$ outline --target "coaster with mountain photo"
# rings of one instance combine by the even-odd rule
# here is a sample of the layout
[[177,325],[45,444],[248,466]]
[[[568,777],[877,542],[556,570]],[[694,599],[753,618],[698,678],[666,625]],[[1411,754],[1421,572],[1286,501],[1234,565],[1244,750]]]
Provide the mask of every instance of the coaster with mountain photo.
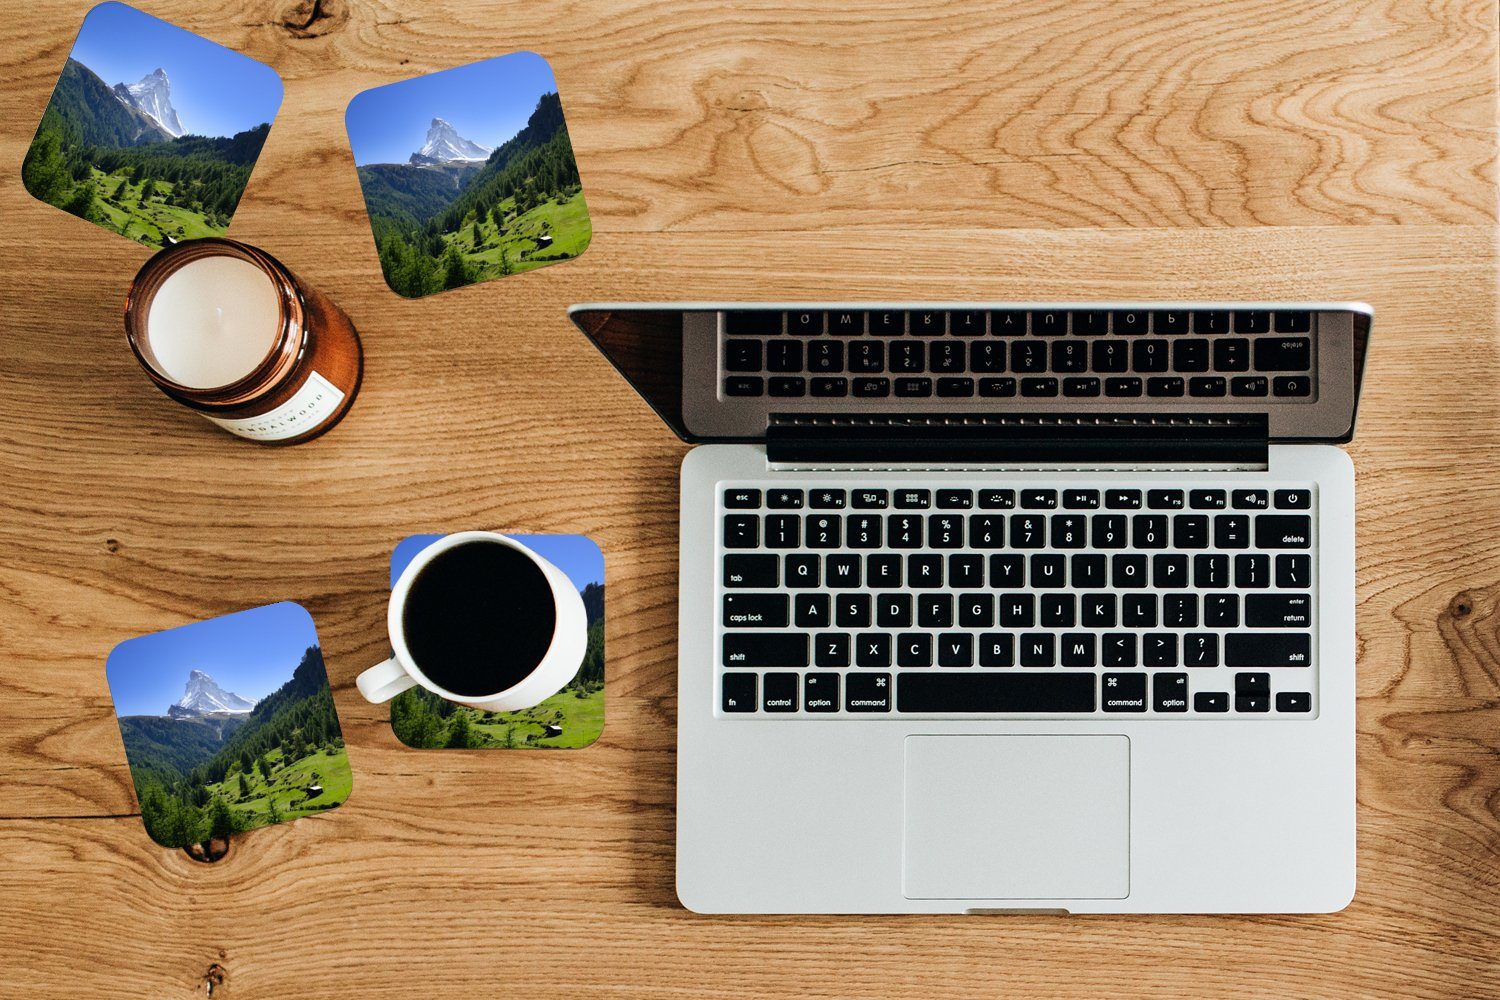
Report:
[[[409,689],[390,701],[393,733],[407,746],[420,749],[579,749],[593,744],[602,733],[604,722],[604,558],[598,544],[583,535],[525,535],[513,534],[511,538],[562,570],[581,592],[589,636],[584,659],[575,677],[561,691],[528,709],[512,712],[489,712],[456,705],[419,686]],[[414,535],[399,542],[392,554],[390,576],[392,586],[415,555],[444,535]]]
[[282,602],[133,639],[115,646],[106,663],[106,674],[147,835],[163,846],[195,849],[218,841],[218,853],[230,835],[331,810],[346,801],[352,787],[352,776],[313,620],[299,604]]
[[372,89],[357,95],[347,108],[346,125],[383,273],[391,289],[404,296],[415,297],[531,270],[579,256],[590,242],[592,229],[554,75],[543,57],[524,51]]
[[86,16],[22,166],[22,183],[34,197],[149,247],[161,248],[181,240],[225,235],[283,97],[280,78],[270,67],[120,3],[108,2],[94,7]]

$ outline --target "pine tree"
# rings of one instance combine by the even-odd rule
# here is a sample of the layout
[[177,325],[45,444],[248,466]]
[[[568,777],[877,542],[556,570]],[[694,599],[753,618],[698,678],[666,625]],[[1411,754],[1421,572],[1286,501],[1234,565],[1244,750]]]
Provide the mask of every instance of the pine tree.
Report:
[[468,749],[477,746],[477,735],[472,729],[468,712],[462,711],[454,713],[450,724],[447,738],[444,744],[446,748]]
[[208,812],[208,836],[214,838],[227,838],[242,829],[241,819],[235,811],[221,798],[215,798]]
[[458,250],[456,246],[450,245],[444,253],[442,260],[442,288],[446,290],[460,287],[472,283],[473,278],[462,255]]
[[241,801],[250,797],[251,792],[247,777],[247,773],[242,771],[239,776],[239,792]]
[[90,180],[77,186],[63,206],[64,210],[82,219],[93,221],[97,213],[97,193],[94,183]]

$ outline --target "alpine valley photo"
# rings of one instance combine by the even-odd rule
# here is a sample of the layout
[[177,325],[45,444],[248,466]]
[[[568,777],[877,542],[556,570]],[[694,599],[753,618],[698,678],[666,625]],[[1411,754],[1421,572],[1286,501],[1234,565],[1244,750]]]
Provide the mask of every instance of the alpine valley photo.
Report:
[[164,847],[185,847],[332,809],[349,797],[353,779],[313,622],[305,610],[295,603],[279,603],[126,641],[111,651],[106,670],[127,758],[148,835]]
[[225,234],[282,99],[281,79],[269,67],[124,5],[106,2],[90,11],[63,68],[22,167],[22,183],[34,197],[147,246],[159,248],[187,239]]
[[535,53],[517,53],[370,90],[356,96],[347,112],[347,127],[383,273],[390,287],[403,296],[415,297],[525,271],[574,258],[585,250],[593,235],[561,102],[550,67]]

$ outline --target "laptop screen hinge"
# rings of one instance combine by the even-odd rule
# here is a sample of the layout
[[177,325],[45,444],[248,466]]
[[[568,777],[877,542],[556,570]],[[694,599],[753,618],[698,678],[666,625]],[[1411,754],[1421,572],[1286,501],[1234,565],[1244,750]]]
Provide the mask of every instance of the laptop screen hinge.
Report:
[[767,430],[767,459],[774,464],[825,467],[910,466],[1042,468],[1194,467],[1264,468],[1268,460],[1268,422],[1266,414],[1184,414],[1092,415],[1052,414],[917,414],[885,415],[771,414]]

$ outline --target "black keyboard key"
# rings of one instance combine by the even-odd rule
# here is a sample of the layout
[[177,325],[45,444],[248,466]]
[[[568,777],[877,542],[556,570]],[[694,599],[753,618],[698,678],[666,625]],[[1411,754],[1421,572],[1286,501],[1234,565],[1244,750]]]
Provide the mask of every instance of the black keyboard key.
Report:
[[958,599],[958,620],[961,628],[985,628],[993,626],[995,620],[994,613],[994,595],[987,593],[970,593],[960,595]]
[[769,310],[738,310],[725,312],[725,331],[730,335],[780,335],[783,329],[784,312]]
[[907,325],[908,333],[914,336],[931,337],[942,336],[946,331],[946,314],[940,311],[926,310],[928,311],[907,311]]
[[1014,637],[1009,633],[991,633],[981,633],[978,640],[978,656],[980,667],[1010,667],[1014,665]]
[[905,313],[897,311],[878,311],[869,313],[866,318],[868,331],[871,335],[882,336],[899,336],[905,334]]
[[1285,589],[1304,589],[1310,586],[1310,559],[1308,555],[1282,554],[1276,556],[1275,565],[1276,586]]
[[1254,344],[1254,363],[1256,371],[1283,372],[1300,372],[1309,370],[1311,366],[1311,342],[1309,338],[1295,338],[1273,337],[1258,339]]
[[798,675],[791,673],[765,673],[762,678],[762,707],[765,712],[794,712],[798,710]]
[[938,509],[955,510],[964,510],[971,509],[974,504],[974,495],[972,490],[960,489],[945,489],[936,491],[936,505]]
[[807,548],[832,549],[841,547],[843,522],[839,515],[808,515],[805,525],[806,543]]
[[1146,389],[1147,395],[1153,397],[1182,397],[1185,392],[1185,380],[1178,376],[1160,376],[1147,378]]
[[890,379],[882,377],[876,378],[863,378],[855,379],[853,383],[853,395],[862,398],[885,397],[890,395],[891,391]]
[[1221,372],[1248,372],[1250,357],[1250,341],[1243,338],[1226,338],[1213,341],[1213,368]]
[[769,379],[769,395],[775,397],[801,397],[806,395],[806,380],[799,377],[780,376]]
[[1224,652],[1225,664],[1232,667],[1297,667],[1310,665],[1311,657],[1311,637],[1305,633],[1264,633],[1234,632],[1225,634]]
[[1132,538],[1133,546],[1138,549],[1159,549],[1166,548],[1168,543],[1168,521],[1165,515],[1137,515],[1132,518]]
[[722,606],[723,623],[726,628],[775,628],[786,627],[790,622],[790,602],[786,594],[741,594],[724,594]]
[[824,489],[810,490],[809,504],[812,509],[821,510],[832,510],[843,509],[847,502],[847,493],[841,489]]
[[1006,354],[1003,342],[987,340],[973,343],[970,347],[969,364],[970,371],[979,374],[1003,373],[1006,369]]
[[848,348],[848,370],[855,374],[877,374],[885,371],[885,342],[865,339],[849,343]]
[[764,394],[764,379],[757,376],[735,376],[726,379],[724,385],[724,395],[734,397],[758,397]]
[[858,667],[882,669],[890,666],[892,661],[891,652],[891,635],[884,633],[862,633],[855,638],[855,661]]
[[1269,389],[1268,379],[1264,376],[1240,376],[1232,379],[1230,385],[1231,396],[1246,397],[1264,397],[1268,395]]
[[1021,379],[1021,395],[1025,397],[1054,397],[1058,395],[1059,385],[1057,378],[1047,377],[1034,377]]
[[1041,336],[1061,336],[1068,332],[1067,313],[1063,311],[1035,311],[1030,313],[1031,334]]
[[1072,313],[1071,326],[1071,332],[1075,335],[1095,337],[1107,335],[1108,331],[1109,316],[1108,312],[1101,310],[1080,310]]
[[1116,549],[1125,548],[1127,544],[1127,519],[1125,515],[1111,514],[1107,515],[1094,515],[1092,524],[1093,547],[1107,549]]
[[768,515],[765,520],[765,544],[767,548],[790,549],[798,547],[800,540],[800,518],[796,515]]
[[898,681],[897,710],[901,712],[956,713],[1050,713],[1093,712],[1095,707],[1095,681],[1091,673],[1024,674],[1020,673],[972,673],[918,673],[901,675]]
[[1236,587],[1243,589],[1262,589],[1270,586],[1270,564],[1268,556],[1261,554],[1241,554],[1234,557],[1234,582]]
[[1155,594],[1126,594],[1121,597],[1121,623],[1123,627],[1134,628],[1152,628],[1157,626],[1157,599]]
[[840,697],[839,693],[840,679],[837,673],[809,673],[803,679],[803,710],[810,713],[837,712],[840,707]]
[[1234,316],[1235,332],[1256,334],[1270,332],[1270,312],[1263,310],[1252,310],[1250,311],[1235,311]]
[[727,489],[724,494],[724,506],[728,509],[755,509],[760,506],[762,494],[760,489]]
[[1311,315],[1310,311],[1290,310],[1281,310],[1274,313],[1274,328],[1277,333],[1306,333],[1311,331]]
[[1017,379],[1009,377],[1001,378],[984,378],[979,380],[979,396],[992,398],[1007,397],[1014,397],[1017,393]]
[[890,554],[880,554],[867,556],[866,569],[869,587],[901,587],[904,561],[900,555]]
[[889,674],[870,674],[857,673],[848,675],[845,679],[845,707],[847,712],[890,712],[892,707],[891,688],[891,679]]
[[902,489],[895,492],[895,506],[899,509],[925,509],[931,507],[931,491],[926,489]]
[[1035,595],[1027,593],[1009,593],[998,596],[998,619],[1001,626],[1007,628],[1027,628],[1035,625]]
[[898,667],[909,668],[918,668],[932,666],[932,637],[926,633],[911,632],[898,634],[895,638],[896,662]]
[[849,384],[847,378],[822,376],[813,378],[811,382],[811,396],[816,397],[827,398],[846,397],[849,393]]
[[[1048,628],[1070,628],[1076,626],[1076,595],[1064,593],[1065,594],[1045,594],[1041,596],[1039,611],[1039,625]],[[1050,586],[1054,585],[1049,581],[1046,585]]]
[[1146,693],[1146,675],[1139,673],[1128,674],[1118,673],[1105,673],[1101,679],[1101,707],[1103,711],[1115,713],[1119,712],[1142,713],[1147,710]]
[[915,374],[923,372],[925,368],[926,352],[923,344],[913,341],[900,341],[889,344],[889,369],[892,373],[905,374]]
[[1105,394],[1114,397],[1138,397],[1142,395],[1143,389],[1143,381],[1137,377],[1112,377],[1105,381]]
[[817,311],[792,311],[787,314],[787,333],[806,336],[821,334],[824,330],[824,313]]
[[949,314],[949,331],[952,336],[969,337],[983,336],[986,332],[986,322],[985,313],[978,311],[957,311]]
[[840,336],[855,336],[864,332],[865,326],[865,313],[856,311],[843,311],[828,314],[828,333]]
[[805,493],[799,489],[792,489],[778,488],[769,490],[766,498],[767,506],[772,509],[785,510],[802,509],[805,503]]
[[1092,633],[1065,633],[1060,638],[1061,653],[1060,657],[1062,666],[1066,668],[1093,668],[1097,663],[1095,648],[1096,636]]
[[756,515],[725,515],[723,522],[723,546],[728,549],[744,549],[755,548],[759,546],[760,517]]
[[968,667],[973,665],[973,637],[965,633],[949,633],[936,637],[937,653],[937,666],[942,667],[953,668]]
[[1195,509],[1224,509],[1227,505],[1227,495],[1224,490],[1208,489],[1194,489],[1189,492],[1189,506]]
[[1114,594],[1085,594],[1082,599],[1082,623],[1084,627],[1097,629],[1102,628],[1113,628],[1117,623],[1117,600]]
[[768,554],[760,555],[733,554],[725,556],[723,566],[723,585],[727,588],[771,588],[778,586],[779,561],[777,556]]
[[819,633],[813,637],[814,658],[815,664],[821,668],[848,668],[851,662],[850,649],[850,636],[845,633],[832,632],[834,633]]
[[[819,586],[821,581],[821,560],[819,556],[806,554],[792,554],[785,557],[785,586],[789,588],[806,589]],[[827,624],[827,616],[825,614],[818,618],[810,620],[799,614],[798,624],[804,626]],[[810,599],[821,599],[826,607],[826,595],[811,595]],[[799,609],[803,599],[799,597]]]
[[1149,508],[1154,509],[1180,510],[1185,507],[1186,497],[1185,491],[1180,489],[1153,489],[1146,492],[1146,503]]
[[1169,341],[1152,338],[1136,341],[1133,346],[1132,354],[1134,371],[1145,373],[1156,373],[1168,371],[1168,353]]
[[1310,693],[1304,692],[1278,692],[1275,697],[1275,707],[1277,712],[1294,713],[1307,713],[1311,711]]
[[757,690],[758,678],[755,673],[727,673],[721,677],[721,708],[726,713],[752,713],[758,710]]
[[844,342],[825,338],[809,343],[807,353],[807,370],[813,373],[836,373],[844,371]]
[[1262,672],[1243,672],[1235,674],[1235,694],[1269,695],[1270,691],[1270,674]]
[[963,398],[972,397],[975,392],[975,384],[973,378],[963,377],[944,377],[937,380],[937,396],[941,398]]
[[1142,665],[1148,667],[1178,667],[1178,637],[1172,633],[1149,633],[1142,636],[1141,647]]
[[916,515],[898,515],[894,514],[887,517],[887,534],[889,548],[912,549],[921,548],[923,544],[923,519]]
[[1224,589],[1230,585],[1229,566],[1229,555],[1222,553],[1195,554],[1193,561],[1194,586],[1200,589]]
[[965,369],[966,353],[964,343],[954,340],[943,340],[931,344],[929,354],[929,370],[936,374],[951,374],[962,373]]
[[1157,673],[1152,676],[1152,707],[1156,712],[1169,713],[1185,713],[1188,709],[1188,676],[1184,673]]
[[1011,371],[1022,374],[1044,373],[1047,369],[1047,351],[1046,344],[1038,341],[1024,340],[1012,343],[1011,354]]
[[990,334],[1000,336],[1023,336],[1027,331],[1026,312],[1013,310],[1011,311],[998,311],[990,313]]
[[1178,549],[1200,549],[1207,548],[1209,543],[1209,521],[1207,515],[1190,514],[1188,515],[1178,515],[1173,518],[1173,542]]
[[1303,510],[1310,509],[1312,504],[1312,491],[1299,489],[1281,489],[1274,492],[1274,498],[1275,506],[1282,509],[1292,509]]
[[1129,362],[1128,343],[1123,341],[1104,339],[1094,341],[1092,347],[1092,369],[1100,374],[1120,373],[1127,370]]
[[1056,490],[1040,489],[1028,489],[1020,491],[1020,505],[1023,509],[1034,510],[1049,510],[1056,509],[1058,505],[1058,494]]
[[1063,393],[1064,397],[1077,398],[1098,397],[1101,393],[1102,387],[1100,379],[1096,377],[1070,377],[1063,380]]
[[1264,713],[1269,711],[1269,695],[1240,695],[1236,694],[1235,699],[1235,711],[1242,713]]
[[884,489],[859,489],[853,491],[852,504],[856,509],[885,509],[889,503],[889,492]]
[[1227,392],[1227,382],[1223,377],[1215,376],[1201,376],[1189,379],[1188,384],[1189,395],[1196,397],[1224,397]]
[[1010,509],[1015,507],[1016,499],[1015,491],[1010,489],[985,489],[978,492],[979,507],[983,509]]
[[1264,490],[1234,490],[1231,495],[1233,506],[1238,509],[1266,509],[1269,505],[1269,493]]
[[1142,505],[1143,491],[1136,489],[1114,489],[1106,491],[1105,497],[1105,506],[1110,509],[1139,509]]
[[766,356],[766,367],[769,372],[790,373],[802,372],[804,365],[804,355],[803,344],[798,341],[781,340],[770,342],[767,347]]
[[895,395],[899,397],[927,397],[933,394],[933,380],[925,377],[904,377],[895,380]]
[[1075,373],[1087,371],[1089,359],[1087,342],[1076,340],[1062,340],[1052,344],[1051,357],[1052,370],[1061,373]]
[[1274,395],[1281,397],[1309,397],[1312,391],[1311,380],[1308,376],[1279,376],[1273,379],[1272,388]]
[[1052,547],[1058,549],[1077,549],[1085,547],[1087,538],[1086,523],[1086,516],[1079,514],[1055,516],[1051,520],[1051,537]]
[[1152,316],[1152,326],[1153,332],[1159,335],[1178,335],[1187,333],[1190,327],[1189,314],[1184,311],[1153,311]]
[[883,628],[899,628],[911,626],[913,621],[913,598],[911,594],[903,593],[878,594],[875,604],[876,626]]
[[1076,554],[1071,557],[1071,585],[1074,589],[1107,586],[1107,558],[1101,554]]
[[878,548],[882,545],[883,531],[883,519],[878,514],[866,514],[864,515],[851,515],[847,520],[847,546],[852,549],[863,549]]
[[1311,519],[1308,515],[1261,514],[1255,518],[1255,547],[1262,549],[1302,549],[1310,547]]
[[1230,313],[1226,311],[1198,311],[1193,314],[1193,331],[1198,334],[1214,335],[1228,333],[1230,326]]
[[872,596],[864,593],[838,594],[834,601],[835,626],[842,628],[865,628],[870,626],[872,611]]
[[1225,713],[1229,711],[1228,695],[1224,692],[1199,692],[1194,695],[1194,711],[1205,713]]
[[951,589],[982,586],[984,582],[984,557],[976,554],[955,554],[948,557],[948,584]]
[[1311,597],[1305,594],[1279,594],[1275,595],[1256,594],[1245,597],[1245,625],[1251,628],[1305,628],[1311,626]]
[[1112,333],[1119,335],[1135,335],[1144,334],[1149,331],[1149,313],[1144,310],[1124,310],[1111,313],[1112,325]]
[[845,554],[831,554],[827,557],[825,565],[827,586],[836,589],[846,589],[861,586],[861,561],[859,555],[843,553]]
[[758,340],[732,339],[725,342],[724,355],[724,366],[728,372],[759,372],[763,365],[762,342]]
[[1203,623],[1206,628],[1234,628],[1239,626],[1239,596],[1234,594],[1206,594],[1203,599]]
[[1198,628],[1199,609],[1197,595],[1190,593],[1175,593],[1162,595],[1162,618],[1164,626],[1172,628]]
[[1072,510],[1090,510],[1100,508],[1100,494],[1098,490],[1080,489],[1063,490],[1062,497],[1062,508]]
[[1209,350],[1208,341],[1197,339],[1186,339],[1175,342],[1172,346],[1172,360],[1173,370],[1181,372],[1202,372],[1208,370],[1209,358]]
[[723,635],[722,664],[727,667],[802,668],[809,664],[808,637],[803,633],[768,633],[730,632]]
[[928,547],[935,549],[951,549],[962,548],[964,543],[964,518],[957,514],[929,515],[928,524]]
[[1102,661],[1104,666],[1111,668],[1133,668],[1138,664],[1136,637],[1129,633],[1109,633],[1102,638]]
[[1111,576],[1112,586],[1116,589],[1140,589],[1148,586],[1146,555],[1136,554],[1121,554],[1112,557],[1112,572]]
[[1183,665],[1192,668],[1218,666],[1219,658],[1218,635],[1210,633],[1192,633],[1183,636]]

